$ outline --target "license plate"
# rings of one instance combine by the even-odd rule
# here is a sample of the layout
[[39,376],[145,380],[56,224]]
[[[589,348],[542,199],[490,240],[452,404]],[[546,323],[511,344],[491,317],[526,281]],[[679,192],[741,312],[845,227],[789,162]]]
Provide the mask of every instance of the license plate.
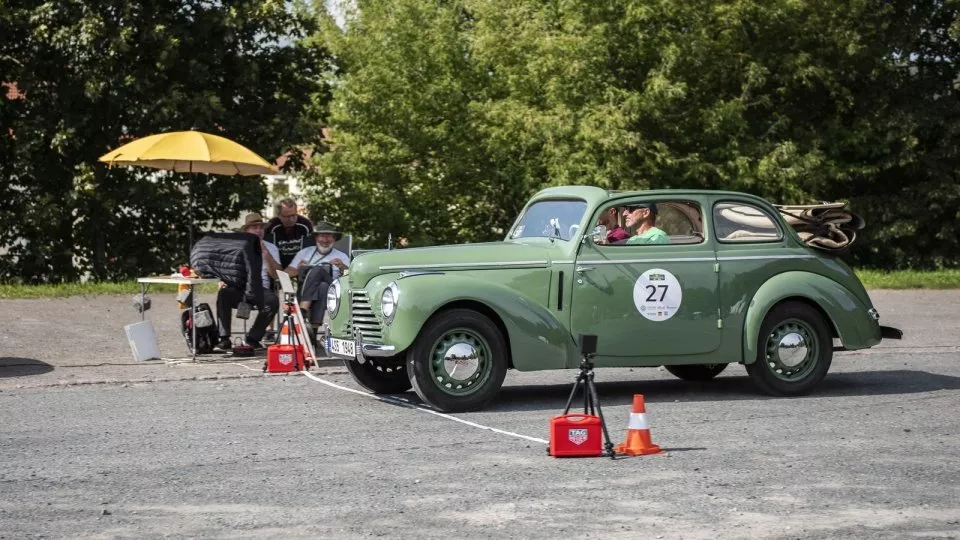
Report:
[[356,357],[355,343],[350,340],[345,340],[336,338],[328,337],[327,344],[327,349],[329,353],[352,358]]

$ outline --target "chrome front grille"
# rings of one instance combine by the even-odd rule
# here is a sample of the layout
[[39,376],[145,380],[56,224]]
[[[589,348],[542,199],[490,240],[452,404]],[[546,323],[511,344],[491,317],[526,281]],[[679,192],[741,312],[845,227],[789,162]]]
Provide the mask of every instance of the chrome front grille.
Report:
[[371,307],[366,290],[351,290],[351,334],[355,328],[363,334],[364,342],[373,343],[382,343],[382,332],[380,324]]

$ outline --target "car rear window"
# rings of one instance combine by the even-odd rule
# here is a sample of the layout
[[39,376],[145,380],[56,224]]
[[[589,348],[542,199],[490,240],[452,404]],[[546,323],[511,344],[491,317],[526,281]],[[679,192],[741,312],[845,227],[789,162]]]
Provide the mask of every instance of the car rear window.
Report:
[[718,241],[728,243],[753,243],[778,241],[782,239],[782,232],[776,222],[767,212],[756,206],[741,202],[719,202],[714,205],[713,217],[715,233]]

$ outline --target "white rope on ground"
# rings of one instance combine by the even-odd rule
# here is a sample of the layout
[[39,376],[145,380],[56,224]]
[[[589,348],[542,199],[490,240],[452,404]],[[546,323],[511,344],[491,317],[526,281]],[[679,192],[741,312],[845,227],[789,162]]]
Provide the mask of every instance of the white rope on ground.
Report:
[[[257,369],[241,363],[235,362],[212,361],[200,362],[194,362],[188,358],[186,359],[177,359],[165,360],[165,365],[172,366],[176,366],[180,365],[185,366],[196,366],[213,367],[233,365],[257,372],[262,372],[262,368]],[[262,359],[256,359],[251,361],[262,363]]]
[[518,438],[536,443],[549,444],[547,440],[528,436],[491,427],[464,420],[451,415],[432,410],[421,406],[404,399],[394,397],[382,396],[377,395],[342,386],[332,382],[324,380],[306,371],[302,371],[303,374],[312,380],[331,387],[381,401],[417,410],[423,412],[431,414],[476,428],[491,431],[500,434]]
[[242,367],[251,371],[259,372],[263,372],[263,368],[253,368],[244,364],[238,363],[230,363],[225,365],[234,365]]

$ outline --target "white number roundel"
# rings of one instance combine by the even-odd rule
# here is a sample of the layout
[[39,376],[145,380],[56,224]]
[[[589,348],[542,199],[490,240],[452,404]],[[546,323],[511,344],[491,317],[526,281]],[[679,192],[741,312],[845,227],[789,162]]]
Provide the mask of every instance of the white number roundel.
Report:
[[633,292],[633,298],[636,308],[642,316],[649,320],[657,322],[664,321],[671,318],[680,308],[682,301],[682,290],[678,281],[672,273],[663,269],[650,269],[643,273],[636,281]]

